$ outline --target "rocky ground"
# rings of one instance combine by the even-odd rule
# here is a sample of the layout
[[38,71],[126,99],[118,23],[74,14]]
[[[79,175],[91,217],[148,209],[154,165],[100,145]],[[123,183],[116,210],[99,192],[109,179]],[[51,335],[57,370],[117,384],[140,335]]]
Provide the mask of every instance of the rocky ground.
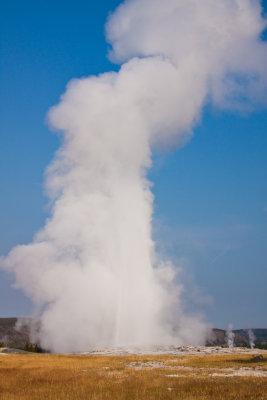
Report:
[[92,351],[80,353],[81,354],[109,355],[146,355],[144,354],[157,355],[165,354],[172,355],[188,355],[211,354],[248,354],[256,357],[260,355],[267,356],[267,350],[253,349],[246,348],[242,347],[237,347],[229,348],[225,347],[199,346],[153,346],[149,347],[110,347],[92,350]]

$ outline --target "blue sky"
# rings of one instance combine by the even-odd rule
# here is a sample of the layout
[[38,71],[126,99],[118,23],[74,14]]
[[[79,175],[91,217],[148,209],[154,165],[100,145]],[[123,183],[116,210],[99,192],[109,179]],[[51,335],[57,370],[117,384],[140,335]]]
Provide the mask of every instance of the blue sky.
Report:
[[[231,322],[236,327],[267,327],[266,305],[267,301],[266,236],[267,203],[266,188],[266,144],[267,110],[260,110],[248,115],[230,114],[207,107],[191,141],[183,148],[167,154],[153,154],[154,166],[148,176],[154,183],[153,192],[155,196],[154,233],[159,250],[184,269],[182,276],[188,287],[187,296],[189,307],[202,309],[214,326],[224,328]],[[108,46],[104,34],[104,26],[108,13],[118,5],[121,1],[107,0],[99,2],[51,0],[22,2],[15,0],[2,5],[1,22],[0,165],[1,194],[0,199],[0,254],[5,255],[14,245],[28,243],[43,224],[48,212],[47,200],[43,191],[43,172],[58,146],[58,138],[49,131],[45,119],[48,108],[57,103],[69,79],[119,69],[107,59]],[[11,287],[12,279],[0,271],[0,317],[24,315],[31,311],[31,303],[21,293]],[[262,3],[267,12],[267,1]]]

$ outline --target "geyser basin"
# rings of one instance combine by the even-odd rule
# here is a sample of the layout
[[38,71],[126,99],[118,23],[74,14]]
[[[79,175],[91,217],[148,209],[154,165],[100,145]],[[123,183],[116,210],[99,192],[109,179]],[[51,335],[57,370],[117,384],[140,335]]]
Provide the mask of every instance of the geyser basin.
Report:
[[[200,119],[202,107],[209,101],[215,106],[239,108],[256,103],[265,97],[266,81],[266,45],[258,39],[265,26],[259,2],[246,0],[203,1],[193,0],[133,0],[124,2],[109,18],[107,26],[107,38],[113,47],[110,56],[113,60],[124,63],[119,71],[71,81],[59,104],[50,110],[49,119],[52,126],[61,133],[62,143],[47,171],[46,187],[52,203],[51,214],[44,227],[36,235],[31,245],[14,247],[7,257],[1,261],[2,267],[14,273],[17,285],[32,299],[41,318],[40,337],[42,347],[59,352],[82,351],[99,346],[174,344],[203,343],[207,328],[199,317],[185,315],[180,298],[182,287],[174,284],[175,269],[170,262],[164,262],[155,251],[151,231],[153,208],[153,195],[146,174],[151,165],[151,153],[154,147],[180,146],[190,138],[193,127]],[[180,327],[174,332],[173,325]]]

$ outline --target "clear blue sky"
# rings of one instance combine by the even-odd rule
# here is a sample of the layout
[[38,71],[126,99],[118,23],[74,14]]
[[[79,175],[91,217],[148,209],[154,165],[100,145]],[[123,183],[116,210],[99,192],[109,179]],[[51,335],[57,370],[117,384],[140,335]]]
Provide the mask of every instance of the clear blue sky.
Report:
[[[266,189],[267,113],[265,109],[249,115],[220,113],[208,107],[204,112],[202,121],[196,129],[193,139],[183,148],[170,154],[154,154],[154,166],[149,175],[154,184],[153,191],[155,195],[155,222],[154,227],[159,249],[185,270],[181,275],[189,289],[187,293],[188,303],[193,308],[200,303],[208,318],[215,326],[223,328],[230,322],[236,327],[267,327],[267,264],[266,233],[267,203]],[[43,173],[58,145],[57,137],[49,131],[45,121],[47,110],[56,103],[71,78],[85,76],[111,70],[117,70],[118,66],[111,64],[107,58],[108,46],[105,41],[104,26],[108,13],[119,4],[120,0],[104,0],[100,2],[61,0],[29,0],[25,2],[11,0],[2,5],[1,20],[0,162],[1,195],[0,200],[0,254],[4,255],[16,244],[28,243],[36,231],[42,226],[47,215],[47,201],[43,192]],[[11,287],[12,279],[0,271],[0,317],[25,315],[31,311],[31,303],[21,293]],[[267,12],[267,1],[262,3]]]

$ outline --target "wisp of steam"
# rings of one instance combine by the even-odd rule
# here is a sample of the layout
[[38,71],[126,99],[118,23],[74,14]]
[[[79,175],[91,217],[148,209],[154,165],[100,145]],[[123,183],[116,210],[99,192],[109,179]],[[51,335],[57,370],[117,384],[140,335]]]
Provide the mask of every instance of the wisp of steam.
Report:
[[46,188],[52,204],[49,218],[30,244],[16,246],[1,261],[1,267],[14,274],[16,287],[22,289],[33,302],[40,321],[39,335],[42,347],[59,352],[88,350],[93,347],[113,345],[200,344],[204,339],[206,327],[201,318],[184,314],[181,299],[182,285],[175,284],[175,267],[156,253],[151,231],[153,208],[153,196],[146,172],[152,167],[151,154],[153,149],[179,147],[191,138],[194,126],[200,122],[203,107],[209,104],[219,108],[247,111],[266,103],[266,82],[267,48],[260,36],[266,24],[259,0],[125,0],[109,18],[106,27],[107,42],[111,45],[109,56],[112,61],[122,64],[119,72],[109,72],[70,81],[58,105],[50,109],[48,117],[52,128],[57,130],[61,136],[61,144],[46,172]]
[[229,324],[226,332],[226,336],[227,344],[228,348],[233,348],[234,346],[235,333],[233,331],[233,325],[231,324]]
[[251,349],[254,349],[255,345],[255,337],[254,332],[250,329],[248,329],[247,334],[248,332],[249,344]]

